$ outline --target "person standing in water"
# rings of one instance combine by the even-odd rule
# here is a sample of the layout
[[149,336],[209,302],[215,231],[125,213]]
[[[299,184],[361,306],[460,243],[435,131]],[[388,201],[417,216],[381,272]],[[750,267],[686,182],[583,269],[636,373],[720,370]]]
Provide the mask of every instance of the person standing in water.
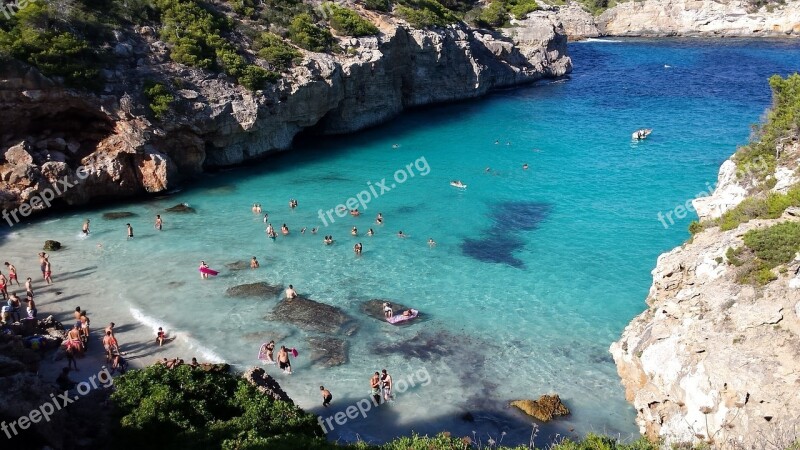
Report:
[[9,263],[10,262],[5,262],[4,265],[6,266],[9,273],[8,282],[9,286],[12,286],[14,281],[16,281],[18,287],[20,284],[18,278],[17,271],[14,265]]
[[207,269],[210,267],[204,262],[206,261],[201,261],[199,268],[201,276],[202,279],[206,279],[210,276],[201,269]]
[[381,383],[383,387],[384,401],[387,402],[392,398],[393,381],[391,377],[388,373],[386,369],[383,368],[381,376]]
[[380,376],[379,372],[376,371],[370,380],[371,390],[371,394],[373,399],[373,403],[377,406],[381,403]]
[[134,236],[132,227],[130,223],[128,223],[126,224],[127,230],[127,239],[132,239]]
[[163,223],[161,218],[160,215],[157,215],[156,217],[155,224],[155,228],[160,231],[162,231],[162,227]]
[[358,256],[359,256],[363,253],[362,252],[363,247],[361,243],[357,243],[354,247],[354,253]]
[[51,275],[52,275],[51,264],[48,258],[44,258],[44,276],[45,280],[48,285],[52,284],[52,280]]
[[332,395],[329,390],[325,389],[321,384],[320,388],[321,394],[323,398],[323,404],[322,402],[323,407],[328,407],[332,399]]
[[290,284],[288,288],[285,290],[286,298],[289,299],[293,299],[298,297],[298,295],[291,284]]
[[278,355],[278,360],[279,368],[286,374],[292,374],[291,363],[289,357],[288,351],[285,346],[281,346]]
[[257,256],[253,256],[251,260],[250,265],[251,269],[255,269],[260,267],[260,265],[256,257]]
[[90,231],[89,228],[90,220],[88,219],[86,219],[82,227],[82,232],[84,235],[88,235]]
[[45,262],[47,258],[47,254],[45,252],[41,252],[38,254],[40,261],[40,269],[42,273],[43,279],[45,275]]

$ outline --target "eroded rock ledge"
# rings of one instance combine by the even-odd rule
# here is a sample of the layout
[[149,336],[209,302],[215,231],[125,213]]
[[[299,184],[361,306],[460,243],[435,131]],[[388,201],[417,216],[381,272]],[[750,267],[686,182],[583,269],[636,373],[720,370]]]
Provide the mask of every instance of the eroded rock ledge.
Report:
[[[348,133],[384,122],[409,107],[479,97],[494,88],[517,85],[569,73],[571,65],[562,28],[548,19],[534,20],[509,36],[457,25],[441,30],[416,30],[388,16],[378,20],[381,36],[340,40],[345,53],[335,56],[306,52],[301,63],[268,90],[251,93],[224,76],[177,65],[169,59],[167,49],[149,26],[119,37],[118,65],[102,72],[107,84],[103,95],[93,95],[60,88],[33,69],[21,64],[5,64],[0,75],[0,110],[4,111],[0,134],[0,177],[5,187],[0,194],[0,207],[13,209],[48,188],[57,194],[50,203],[83,204],[99,196],[112,198],[165,191],[209,168],[238,164],[289,147],[297,134],[305,129],[321,135]],[[148,115],[142,88],[145,80],[180,86],[171,114],[159,123]],[[64,190],[58,181],[66,178],[76,183]],[[86,168],[84,173],[75,172],[80,165]]]

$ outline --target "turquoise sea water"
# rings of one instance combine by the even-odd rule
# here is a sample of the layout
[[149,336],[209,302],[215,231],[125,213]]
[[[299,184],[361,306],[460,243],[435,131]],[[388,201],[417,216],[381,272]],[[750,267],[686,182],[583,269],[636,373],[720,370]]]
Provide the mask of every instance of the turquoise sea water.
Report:
[[[506,402],[557,391],[574,414],[538,431],[538,440],[593,431],[629,435],[636,432],[633,409],[626,403],[608,348],[632,317],[642,311],[657,256],[686,240],[690,216],[667,228],[656,218],[712,186],[720,163],[748,138],[749,128],[769,105],[768,76],[800,71],[800,47],[796,41],[625,40],[620,42],[592,41],[569,45],[576,70],[569,78],[496,93],[484,99],[411,112],[384,126],[343,138],[305,138],[295,150],[248,167],[215,173],[171,197],[57,215],[12,228],[0,250],[35,271],[35,246],[46,238],[61,240],[69,248],[53,255],[55,276],[83,279],[83,293],[39,309],[71,309],[83,295],[103,299],[107,307],[94,312],[101,322],[113,320],[115,310],[132,310],[140,322],[192,336],[200,359],[217,357],[241,367],[254,364],[259,344],[272,337],[301,351],[290,377],[268,368],[300,406],[327,417],[368,396],[370,373],[385,367],[398,379],[415,382],[391,404],[334,427],[331,438],[381,440],[412,432],[432,433],[444,430],[512,443],[528,443],[532,424]],[[231,299],[224,296],[227,287],[257,281],[294,286],[302,295],[340,308],[355,319],[359,329],[351,336],[335,336],[346,341],[348,362],[327,369],[309,360],[312,350],[308,337],[323,336],[268,317],[279,298]],[[409,326],[395,327],[363,315],[359,304],[373,298],[387,299],[419,309],[424,316]],[[326,228],[318,216],[384,179],[391,189],[361,208],[362,216],[338,218]],[[292,235],[267,240],[261,217],[249,211],[254,202],[262,203],[276,229],[286,222]],[[262,263],[260,270],[230,271],[224,264],[256,256]],[[222,274],[202,282],[196,269],[201,258]],[[333,391],[335,402],[328,411],[320,407],[319,384]],[[164,208],[187,201],[198,213],[184,215],[165,213]],[[102,211],[132,211],[138,216],[117,221],[102,220]],[[641,126],[656,130],[645,142],[631,143],[630,134]],[[78,236],[83,218],[92,217],[92,234],[87,240]],[[160,212],[165,221],[163,233],[152,229],[153,217]],[[392,178],[398,169],[415,174],[402,184]],[[136,239],[125,240],[125,221],[133,224]],[[317,235],[298,233],[301,227],[322,227]],[[464,191],[448,185],[456,178],[469,185]],[[329,233],[338,241],[329,248],[320,241]],[[363,256],[355,257],[351,247],[363,242]],[[377,212],[384,213],[384,226],[373,223]],[[356,239],[348,234],[354,225],[362,234]],[[297,209],[287,207],[290,197],[299,201]],[[471,411],[473,423],[460,418]],[[439,243],[429,249],[428,237]],[[406,240],[394,236],[403,229]]]

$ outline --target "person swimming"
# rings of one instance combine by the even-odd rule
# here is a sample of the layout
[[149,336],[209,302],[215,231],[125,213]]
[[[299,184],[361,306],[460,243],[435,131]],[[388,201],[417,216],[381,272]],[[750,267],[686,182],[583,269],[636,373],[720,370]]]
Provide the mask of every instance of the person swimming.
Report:
[[374,232],[372,228],[369,228],[367,234],[369,236],[373,236],[374,234]]
[[300,232],[302,234],[304,234],[307,228],[305,227],[303,227]]
[[383,223],[383,218],[382,213],[378,213],[377,217],[376,218],[376,223],[380,225],[381,224]]
[[253,256],[251,260],[250,265],[251,269],[255,269],[260,267],[260,265],[256,257],[257,256]]
[[351,216],[353,216],[355,217],[360,215],[360,213],[358,209],[355,209],[350,211]]
[[431,238],[429,238],[428,243],[428,244],[430,247],[434,247],[436,244],[436,242]]
[[398,230],[397,236],[400,238],[405,238],[408,236],[404,234],[402,230],[400,230],[399,232]]
[[355,254],[360,256],[362,253],[362,251],[363,247],[361,243],[356,243],[354,247],[354,252]]
[[312,227],[311,234],[316,234],[318,230],[318,227],[314,227],[313,229]]
[[358,235],[358,231],[356,227],[354,226],[351,231],[351,235],[353,236],[357,236]]
[[282,233],[283,235],[287,235],[289,234],[289,230],[286,224],[284,223],[281,227]]
[[268,223],[268,219],[269,215],[270,214],[266,213],[264,215],[263,221],[264,223]]
[[527,170],[529,167],[527,163],[524,163],[522,167],[524,169],[522,170]]

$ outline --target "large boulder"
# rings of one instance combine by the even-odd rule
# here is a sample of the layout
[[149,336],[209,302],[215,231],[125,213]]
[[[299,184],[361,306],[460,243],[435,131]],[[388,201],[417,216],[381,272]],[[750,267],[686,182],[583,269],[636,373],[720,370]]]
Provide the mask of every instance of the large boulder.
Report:
[[30,152],[31,150],[29,143],[27,141],[23,141],[18,144],[11,147],[6,150],[4,156],[7,162],[14,165],[29,165],[33,163],[33,158]]
[[543,422],[548,422],[557,416],[561,416],[570,414],[569,410],[561,401],[558,394],[552,395],[543,395],[537,400],[519,400],[511,402],[511,405],[518,408],[527,414]]
[[284,289],[280,286],[271,285],[265,282],[257,282],[255,283],[244,284],[231,287],[226,290],[226,295],[230,297],[277,297]]

